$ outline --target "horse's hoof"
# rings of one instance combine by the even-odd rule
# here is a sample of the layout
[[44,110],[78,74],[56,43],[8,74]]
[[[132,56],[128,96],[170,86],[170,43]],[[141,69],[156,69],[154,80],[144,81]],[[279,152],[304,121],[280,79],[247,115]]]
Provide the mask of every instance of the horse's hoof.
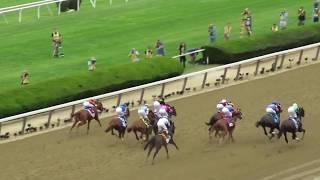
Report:
[[274,135],[278,134],[274,131],[271,133]]
[[294,139],[299,142],[301,140],[297,137]]

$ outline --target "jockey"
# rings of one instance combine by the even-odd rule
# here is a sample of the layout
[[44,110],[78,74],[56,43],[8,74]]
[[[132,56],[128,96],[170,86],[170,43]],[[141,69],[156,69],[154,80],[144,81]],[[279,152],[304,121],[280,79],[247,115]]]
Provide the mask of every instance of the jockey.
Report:
[[277,112],[279,112],[278,106],[273,102],[273,103],[267,106],[266,108],[266,112],[271,115],[275,123],[278,123],[276,124],[280,123],[279,116],[278,118]]
[[295,108],[293,105],[288,108],[288,112],[289,120],[292,120],[293,121],[296,128],[297,130],[298,128],[298,117],[296,111],[295,112]]
[[164,134],[166,139],[166,142],[169,143],[169,141],[171,137],[170,137],[168,128],[170,128],[170,123],[167,117],[166,118],[167,113],[164,109],[160,109],[159,112],[161,116],[162,117],[158,120],[157,124],[158,128],[158,133],[160,134]]
[[272,101],[272,104],[276,105],[277,108],[276,112],[278,116],[279,116],[279,115],[282,111],[281,104],[276,101]]
[[223,99],[218,103],[221,104],[224,106],[226,106],[228,103],[229,102],[225,99]]
[[153,105],[154,107],[154,113],[156,116],[158,120],[160,117],[161,117],[159,113],[160,108],[161,110],[161,105],[159,101],[154,101]]
[[227,107],[225,107],[222,109],[223,117],[227,122],[229,127],[233,127],[234,126],[233,117],[232,119],[232,114]]
[[300,109],[297,103],[295,103],[291,106],[293,106],[294,110],[295,111],[297,116],[297,120],[300,121],[301,119],[300,120],[298,115],[299,113],[299,109]]
[[94,117],[96,112],[96,107],[95,109],[96,105],[96,101],[92,98],[89,99],[83,103],[84,109],[88,111],[89,111],[92,116],[93,117]]
[[123,127],[127,127],[127,120],[125,114],[125,112],[124,112],[122,107],[120,106],[116,108],[116,112],[118,116],[118,117],[120,120],[121,124]]
[[149,105],[147,104],[145,104],[138,109],[138,113],[140,118],[146,125],[148,128],[150,125],[150,121],[148,117],[149,111]]

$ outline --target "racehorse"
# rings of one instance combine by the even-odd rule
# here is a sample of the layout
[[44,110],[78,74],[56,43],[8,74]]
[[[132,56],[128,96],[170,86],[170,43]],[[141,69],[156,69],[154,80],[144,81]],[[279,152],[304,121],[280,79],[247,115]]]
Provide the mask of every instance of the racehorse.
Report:
[[[119,117],[117,116],[115,117],[113,117],[109,123],[109,124],[106,130],[105,131],[107,134],[110,130],[111,131],[111,135],[114,135],[114,131],[113,131],[114,129],[118,131],[118,136],[121,140],[125,140],[124,139],[125,132],[127,127],[123,127],[122,123]],[[130,115],[130,111],[127,103],[126,105],[126,110],[125,114],[126,120]]]
[[143,135],[145,135],[145,141],[147,141],[149,140],[149,136],[152,132],[152,129],[155,124],[156,120],[156,118],[155,114],[151,111],[149,111],[148,115],[149,123],[148,127],[142,119],[137,120],[132,123],[130,127],[127,128],[127,132],[130,133],[132,131],[133,131],[135,135],[137,140],[139,141],[139,136],[138,138],[137,132],[139,132],[141,133],[140,138],[143,138]]
[[[155,149],[155,150],[152,161],[152,164],[154,164],[154,160],[155,158],[162,146],[164,146],[167,155],[167,159],[169,159],[169,154],[166,139],[165,135],[161,134],[156,134],[158,135],[153,136],[147,143],[144,148],[145,151],[149,146],[147,157],[147,159],[150,155],[150,154],[154,147]],[[174,145],[177,150],[179,150],[178,146],[176,144],[173,139],[172,132],[171,133],[171,137],[168,143]]]
[[[268,114],[268,113],[263,116],[260,120],[261,121],[257,121],[255,125],[256,125],[257,129],[260,126],[262,126],[265,135],[268,136],[270,140],[274,137],[275,133],[274,131],[276,128],[279,132],[280,130],[280,114],[282,111],[281,107],[280,109],[279,107],[279,113],[278,111],[277,115],[279,118],[279,123],[274,122],[274,117],[273,119],[272,115]],[[270,129],[269,134],[271,135],[269,136],[268,135],[268,134],[266,130],[266,127],[269,127]]]
[[278,139],[279,138],[284,134],[285,139],[286,143],[288,143],[287,132],[293,133],[292,134],[292,139],[299,141],[296,134],[297,132],[301,132],[303,133],[301,139],[303,139],[306,131],[302,126],[302,117],[306,116],[305,115],[305,112],[303,108],[304,107],[300,107],[299,106],[297,115],[299,120],[298,121],[298,129],[296,129],[294,122],[292,120],[288,119],[282,122],[280,126],[280,131],[278,135]]
[[239,109],[238,111],[233,112],[233,116],[232,118],[234,122],[234,125],[231,127],[228,126],[228,122],[224,119],[220,119],[209,128],[209,137],[212,138],[212,134],[215,130],[215,137],[217,137],[221,130],[220,138],[220,142],[222,141],[227,134],[229,134],[229,140],[230,138],[232,142],[234,142],[233,133],[233,132],[235,128],[235,124],[237,120],[238,119],[242,120],[242,113]]
[[[105,109],[100,101],[96,101],[96,106],[94,111],[96,112],[94,117],[87,111],[89,110],[82,109],[75,113],[71,114],[71,120],[74,116],[75,121],[72,126],[70,130],[70,132],[71,132],[73,128],[77,125],[77,129],[78,128],[83,125],[87,123],[87,134],[88,134],[90,126],[90,123],[92,119],[95,119],[99,124],[101,128],[101,123],[98,116],[97,110],[101,112],[100,113],[104,111]],[[87,122],[88,120],[88,124]]]

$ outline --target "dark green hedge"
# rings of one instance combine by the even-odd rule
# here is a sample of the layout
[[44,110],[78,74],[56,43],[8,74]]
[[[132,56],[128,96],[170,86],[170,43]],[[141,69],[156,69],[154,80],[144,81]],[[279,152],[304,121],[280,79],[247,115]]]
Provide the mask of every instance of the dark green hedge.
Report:
[[97,67],[96,71],[90,72],[89,71],[81,72],[76,76],[53,80],[42,83],[27,85],[12,91],[0,93],[0,97],[4,97],[0,106],[0,118],[22,113],[59,104],[93,96],[139,85],[177,76],[183,73],[183,69],[178,62],[162,58],[157,58],[150,60],[146,60],[136,63],[114,66],[110,68]]
[[270,33],[263,36],[259,36],[222,42],[212,45],[207,45],[202,48],[206,49],[204,52],[204,57],[209,56],[210,64],[225,64],[247,59],[279,51],[281,51],[306,45],[319,42],[320,40],[320,25],[309,25],[311,26],[299,27],[285,30],[274,33],[270,32]]

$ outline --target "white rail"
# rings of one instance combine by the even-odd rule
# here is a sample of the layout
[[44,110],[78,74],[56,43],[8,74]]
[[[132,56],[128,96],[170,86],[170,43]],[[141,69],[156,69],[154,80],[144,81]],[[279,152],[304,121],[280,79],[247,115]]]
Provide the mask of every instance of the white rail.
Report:
[[[182,90],[185,88],[187,79],[196,76],[201,75],[205,75],[204,79],[202,83],[202,88],[206,81],[206,77],[208,73],[215,71],[224,70],[224,76],[222,76],[222,84],[226,76],[228,68],[236,67],[238,68],[236,78],[240,75],[241,65],[246,65],[250,64],[256,66],[255,70],[254,75],[258,75],[259,65],[265,61],[270,61],[270,58],[275,58],[275,64],[277,65],[279,57],[281,57],[281,62],[277,69],[282,69],[284,59],[287,54],[294,53],[300,53],[299,60],[298,58],[297,64],[300,64],[304,50],[312,48],[317,48],[315,56],[314,55],[313,60],[317,60],[319,56],[320,47],[320,43],[315,43],[317,44],[313,44],[301,47],[279,52],[253,58],[246,60],[217,67],[188,74],[179,76],[172,78],[151,83],[139,86],[117,91],[97,96],[93,97],[96,99],[101,99],[114,96],[119,96],[118,105],[120,102],[121,95],[135,91],[140,91],[147,88],[155,86],[162,86],[162,96],[166,84],[179,80],[185,80]],[[25,118],[39,114],[52,112],[56,110],[77,105],[83,103],[86,99],[75,101],[63,104],[42,109],[13,116],[0,119],[0,124],[6,122],[18,119]],[[143,92],[140,98],[141,100],[143,97]]]

